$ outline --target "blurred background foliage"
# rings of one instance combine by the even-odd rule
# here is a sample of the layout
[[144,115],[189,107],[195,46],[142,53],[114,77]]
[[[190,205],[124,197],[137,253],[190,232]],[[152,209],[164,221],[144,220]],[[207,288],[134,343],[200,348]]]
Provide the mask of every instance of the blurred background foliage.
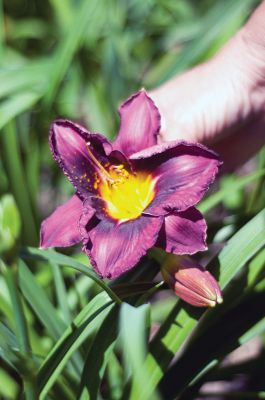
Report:
[[[49,125],[56,117],[65,117],[82,123],[90,129],[113,138],[117,132],[119,103],[140,87],[153,88],[174,75],[210,57],[238,30],[258,1],[251,0],[15,0],[0,0],[0,306],[0,399],[19,399],[23,393],[27,399],[98,399],[157,399],[161,394],[165,398],[229,398],[231,390],[238,399],[264,398],[265,291],[264,268],[264,183],[265,153],[262,149],[255,158],[237,173],[222,177],[218,189],[199,206],[206,214],[209,226],[210,253],[201,261],[210,267],[223,286],[227,286],[224,305],[213,311],[202,312],[185,306],[175,298],[159,292],[150,305],[144,304],[153,291],[152,280],[159,270],[153,260],[143,260],[141,267],[109,287],[99,283],[89,268],[87,258],[78,252],[65,255],[37,250],[40,221],[70,196],[73,190],[52,159],[47,141]],[[223,357],[250,340],[254,340],[254,357],[232,363]],[[225,383],[218,388],[223,392],[218,396],[204,390],[212,381]],[[117,294],[131,304],[115,304]],[[168,368],[176,352],[181,348],[181,356]],[[152,335],[161,326],[150,345],[147,339],[151,329]],[[187,344],[185,340],[192,332],[192,340]],[[144,298],[135,297],[136,293],[145,294]]]

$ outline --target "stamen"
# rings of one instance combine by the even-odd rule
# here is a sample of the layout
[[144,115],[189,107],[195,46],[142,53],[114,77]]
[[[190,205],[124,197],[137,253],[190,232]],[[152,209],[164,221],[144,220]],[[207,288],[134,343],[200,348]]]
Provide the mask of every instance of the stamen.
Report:
[[103,174],[103,178],[104,178],[112,184],[115,183],[115,179],[112,178],[108,172],[100,163],[95,157],[91,151],[89,147],[90,146],[90,142],[87,142],[86,145],[87,151],[92,160],[97,168],[100,170],[101,174]]
[[109,216],[121,222],[138,218],[153,199],[155,194],[154,189],[154,183],[155,181],[150,174],[144,172],[140,172],[137,174],[127,171],[123,164],[119,165],[111,165],[108,172],[115,178],[115,184],[110,184],[106,181],[99,185],[99,193],[106,203],[106,211]]

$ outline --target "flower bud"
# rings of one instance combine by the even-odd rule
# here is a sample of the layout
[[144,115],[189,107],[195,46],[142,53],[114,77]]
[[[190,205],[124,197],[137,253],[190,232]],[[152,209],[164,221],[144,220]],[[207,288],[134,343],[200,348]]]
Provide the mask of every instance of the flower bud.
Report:
[[193,306],[202,307],[212,307],[223,302],[221,290],[217,282],[210,272],[205,269],[189,257],[170,256],[163,266],[161,271],[164,279],[180,298]]

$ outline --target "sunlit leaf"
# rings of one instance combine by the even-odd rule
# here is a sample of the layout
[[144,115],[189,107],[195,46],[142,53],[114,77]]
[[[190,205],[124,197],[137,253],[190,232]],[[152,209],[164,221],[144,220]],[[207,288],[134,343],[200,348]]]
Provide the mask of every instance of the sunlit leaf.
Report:
[[21,226],[21,222],[19,212],[17,208],[16,204],[12,195],[6,193],[0,200],[0,251],[7,250],[11,248],[14,244],[19,235]]
[[40,399],[44,399],[50,389],[56,380],[70,358],[73,354],[81,345],[96,327],[96,323],[98,315],[102,318],[106,316],[110,309],[112,303],[107,294],[103,292],[94,298],[80,313],[74,320],[69,328],[67,328],[42,365],[39,371],[38,377],[38,381],[40,393]]

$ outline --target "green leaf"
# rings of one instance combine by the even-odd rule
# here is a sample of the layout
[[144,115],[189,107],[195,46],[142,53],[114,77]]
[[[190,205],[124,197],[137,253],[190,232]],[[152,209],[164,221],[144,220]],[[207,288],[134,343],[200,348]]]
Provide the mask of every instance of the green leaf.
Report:
[[83,303],[83,300],[87,304],[87,293],[89,293],[93,290],[94,283],[95,282],[90,279],[86,279],[88,278],[84,275],[80,275],[77,279],[72,280],[72,287],[69,288],[67,296],[67,303],[71,311],[75,310],[78,306],[82,307]]
[[[40,321],[46,328],[49,334],[56,343],[66,329],[67,325],[65,320],[61,319],[56,310],[48,298],[45,292],[42,287],[38,284],[34,276],[27,267],[24,262],[20,260],[19,265],[19,282],[21,290],[24,296],[28,302],[31,308],[33,309]],[[77,352],[74,356],[69,370],[77,376],[80,374],[80,364],[82,361],[81,357]]]
[[[35,361],[31,358],[30,353],[25,354],[25,349],[28,345],[28,341],[26,332],[20,335],[23,336],[22,340],[18,333],[17,335],[20,343],[18,343],[16,338],[10,330],[0,322],[0,357],[12,368],[18,372],[22,376],[24,388],[25,395],[26,399],[31,400],[36,399],[36,392],[34,370],[35,372]],[[17,306],[20,300],[18,298],[18,294],[13,294],[13,288],[11,287],[12,296],[14,307],[16,314],[15,319],[17,324],[16,328],[20,327],[24,330],[25,329],[23,319],[23,317],[17,309],[18,307],[21,308],[21,306]],[[11,282],[10,286],[14,285]],[[28,347],[27,352],[30,349]]]
[[[124,358],[125,370],[127,373],[128,378],[132,379],[133,389],[129,397],[127,398],[134,399],[138,399],[140,398],[147,399],[151,397],[144,397],[142,388],[146,385],[146,381],[149,379],[144,363],[147,352],[147,345],[150,323],[150,305],[143,305],[136,308],[126,303],[123,302],[120,313],[120,334]],[[154,393],[152,393],[152,398],[155,399],[156,397]]]
[[110,400],[119,400],[122,398],[123,386],[123,372],[122,367],[119,361],[117,356],[116,356],[113,351],[110,355],[109,360],[107,367],[107,377],[109,388],[110,396]]
[[[217,192],[211,195],[204,200],[199,204],[198,209],[203,213],[205,213],[209,211],[224,200],[226,198],[230,196],[231,188],[226,186],[222,188]],[[254,181],[259,179],[260,177],[265,176],[265,170],[263,169],[250,174],[239,178],[234,182],[233,189],[233,191],[237,191],[243,188],[250,183]]]
[[64,333],[54,347],[40,368],[38,376],[38,385],[40,392],[40,400],[45,399],[48,392],[57,379],[63,369],[72,355],[81,345],[93,331],[96,327],[97,329],[98,317],[105,318],[109,311],[110,311],[113,304],[108,295],[104,291],[91,300],[87,305],[77,316],[74,320],[71,325]]
[[10,330],[7,326],[5,326],[0,320],[0,357],[9,364],[12,368],[16,369],[16,365],[20,362],[20,359],[18,359],[18,345],[16,337]]
[[[225,301],[223,305],[206,313],[194,331],[188,345],[176,363],[174,368],[178,368],[171,373],[181,372],[182,379],[177,384],[177,391],[183,389],[188,383],[191,387],[201,380],[218,364],[220,357],[235,349],[238,346],[245,343],[253,337],[264,332],[265,325],[264,321],[262,304],[264,295],[264,284],[260,294],[257,290],[262,282],[265,283],[265,280],[259,280],[265,265],[265,248],[255,256],[238,277],[238,279],[232,282],[225,294]],[[192,354],[196,354],[196,359],[190,367],[186,367]],[[244,318],[238,320],[237,315],[244,314]],[[207,347],[207,352],[200,350]],[[229,320],[229,324],[224,322]]]
[[0,130],[9,122],[16,117],[32,107],[42,96],[42,92],[27,91],[16,94],[9,99],[6,100],[0,104]]
[[40,321],[46,328],[49,333],[56,342],[66,328],[66,324],[59,316],[56,310],[48,298],[45,292],[41,286],[37,282],[34,276],[27,267],[25,263],[20,259],[18,270],[19,274],[19,284],[22,292],[24,296],[38,317]]
[[219,284],[223,289],[231,280],[236,274],[265,244],[265,237],[264,233],[265,229],[265,209],[264,209],[254,217],[235,234],[228,242],[218,256],[218,261],[214,267],[213,272],[217,272],[220,268]]
[[5,372],[5,370],[1,368],[0,371],[0,383],[1,381],[0,390],[0,397],[4,399],[10,399],[10,400],[14,399],[18,397],[19,387],[19,386],[15,380],[15,378],[11,378],[11,376]]
[[102,78],[95,81],[91,82],[88,87],[86,91],[86,96],[87,106],[89,111],[86,116],[86,120],[88,125],[92,131],[103,132],[108,138],[112,139],[114,130],[113,123],[113,115],[111,112],[108,102],[106,98],[106,89]]
[[54,13],[57,19],[58,23],[62,30],[62,32],[66,32],[66,31],[69,26],[71,22],[73,10],[73,7],[70,0],[64,0],[63,2],[60,0],[49,0],[50,3],[54,11]]
[[[27,151],[25,163],[25,173],[30,196],[31,202],[35,211],[37,208],[38,197],[40,192],[40,153],[40,149],[37,140],[31,139],[29,144],[27,146]],[[25,128],[29,130],[30,128],[29,124]]]
[[79,399],[88,398],[91,400],[97,399],[99,386],[105,370],[108,360],[116,340],[118,325],[118,309],[116,305],[109,313],[103,322],[95,336],[89,351],[87,355],[85,364],[83,370],[81,380],[80,389],[78,397]]
[[31,355],[31,349],[29,340],[28,333],[27,325],[21,300],[17,285],[17,275],[16,271],[8,270],[6,274],[6,277],[10,293],[10,295],[13,307],[14,317],[15,322],[16,334],[21,355],[25,356],[25,371],[22,377],[23,379],[23,386],[25,398],[27,400],[32,400],[36,399],[35,371],[35,363]]
[[[188,344],[171,368],[165,374],[160,385],[164,397],[170,399],[180,395],[185,391],[188,385],[193,385],[207,373],[227,354],[232,351],[255,335],[264,331],[264,310],[265,292],[261,293],[255,293],[250,296],[246,296],[241,302],[227,306],[224,304],[218,309],[208,312],[208,322],[206,318],[202,319]],[[170,388],[169,384],[174,376],[180,377]],[[244,316],[238,319],[238,315]],[[196,357],[192,357],[196,353]],[[189,362],[193,358],[193,362]],[[188,396],[189,390],[186,394]]]
[[5,128],[0,136],[1,150],[6,172],[9,180],[10,189],[12,189],[17,205],[19,209],[22,221],[22,229],[23,233],[22,240],[25,240],[29,244],[36,244],[37,234],[30,198],[27,187],[18,141],[17,132],[13,123],[9,123]]
[[[247,212],[252,212],[259,211],[264,203],[265,197],[264,185],[265,181],[265,177],[263,176],[259,178],[259,179],[256,183],[255,187],[252,190],[248,199],[247,210]],[[258,164],[257,169],[262,171],[265,167],[265,146],[263,146],[260,150],[257,158]]]
[[[182,307],[182,303],[179,302],[162,325],[158,333],[152,343],[151,350],[147,357],[146,366],[149,376],[148,382],[145,386],[143,397],[155,388],[162,377],[164,372],[172,359],[191,333],[203,312],[188,306]],[[234,277],[239,271],[251,258],[255,254],[265,245],[265,237],[264,233],[265,225],[265,209],[264,209],[235,234],[216,258],[210,263],[209,268],[214,267],[213,272],[216,272],[218,268],[220,272],[219,282],[223,289]]]
[[225,0],[221,2],[216,2],[214,6],[210,8],[203,21],[202,28],[199,35],[181,51],[169,68],[165,69],[161,75],[159,80],[155,82],[148,82],[149,85],[156,86],[162,83],[178,73],[190,67],[202,59],[210,47],[214,45],[214,41],[219,38],[222,33],[227,29],[236,18],[241,15],[241,17],[238,21],[237,28],[235,25],[235,31],[241,25],[243,16],[249,11],[254,2],[253,0],[247,0],[243,2],[241,0],[233,1]]
[[239,338],[239,342],[241,345],[252,339],[254,337],[260,335],[265,332],[265,317],[264,317],[254,325]]
[[20,351],[23,353],[28,354],[31,352],[26,321],[22,304],[19,293],[18,288],[17,270],[13,268],[8,268],[5,272],[5,276],[10,295],[12,305],[15,324],[16,335]]
[[3,320],[5,318],[6,320],[13,329],[13,314],[10,302],[8,298],[7,299],[6,294],[1,293],[1,291],[3,287],[3,282],[0,281],[0,310],[3,316],[2,317]]
[[71,314],[68,306],[67,293],[63,278],[63,276],[60,269],[57,264],[53,263],[51,263],[55,286],[57,301],[60,307],[61,312],[64,319],[67,323],[70,323],[71,319]]
[[264,276],[265,272],[265,248],[259,252],[250,262],[248,266],[247,282],[246,291],[252,290],[255,285],[255,289],[259,287],[259,283]]
[[119,304],[122,302],[115,293],[106,285],[102,279],[100,279],[96,273],[86,266],[76,261],[72,258],[58,253],[54,251],[47,251],[29,247],[26,247],[22,253],[23,257],[29,257],[41,260],[44,260],[55,263],[62,266],[67,266],[72,268],[79,272],[83,273],[90,278],[96,283],[105,291],[106,291],[113,300]]
[[96,32],[104,13],[104,7],[101,0],[82,0],[74,9],[75,12],[72,17],[71,27],[62,39],[54,56],[54,62],[52,66],[52,75],[51,73],[47,93],[45,99],[46,104],[51,104],[54,96],[61,82],[64,77],[71,62],[76,52],[84,39],[84,35],[88,29]]
[[220,191],[224,190],[225,191],[229,192],[229,196],[224,196],[223,199],[224,206],[228,209],[232,210],[236,210],[242,207],[244,198],[242,190],[238,189],[237,190],[238,178],[237,174],[229,174],[231,175],[226,175],[220,178],[219,185],[220,183]]
[[16,20],[9,19],[9,40],[26,39],[43,39],[47,36],[48,32],[48,28],[44,21],[36,18],[27,18],[20,20],[16,19]]
[[[50,60],[43,59],[39,59],[36,62],[24,63],[21,65],[15,66],[12,68],[4,69],[0,70],[0,97],[1,99],[7,96],[14,95],[18,95],[20,96],[28,92],[24,91],[29,88],[34,89],[38,92],[44,89],[48,76],[47,72],[49,71],[50,65]],[[13,97],[10,97],[8,101],[12,101]],[[15,103],[18,101],[14,99]],[[16,96],[13,98],[16,99]]]
[[0,252],[5,251],[11,248],[15,243],[19,235],[21,226],[21,222],[20,215],[15,202],[13,196],[9,194],[5,194],[0,200]]

